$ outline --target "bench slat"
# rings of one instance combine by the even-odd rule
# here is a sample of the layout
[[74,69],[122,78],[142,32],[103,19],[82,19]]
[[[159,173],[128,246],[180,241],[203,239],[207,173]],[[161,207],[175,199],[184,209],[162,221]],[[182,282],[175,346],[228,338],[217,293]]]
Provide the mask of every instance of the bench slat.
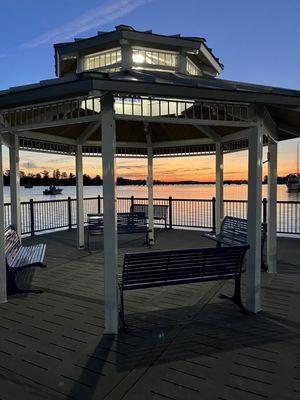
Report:
[[40,266],[44,267],[46,265],[43,264],[45,255],[46,248],[46,244],[39,244],[28,246],[21,246],[20,239],[15,229],[11,225],[5,229],[5,250],[7,273],[7,285],[9,293],[15,293],[23,290],[18,288],[16,283],[15,278],[16,273],[22,269],[29,267],[36,266]]

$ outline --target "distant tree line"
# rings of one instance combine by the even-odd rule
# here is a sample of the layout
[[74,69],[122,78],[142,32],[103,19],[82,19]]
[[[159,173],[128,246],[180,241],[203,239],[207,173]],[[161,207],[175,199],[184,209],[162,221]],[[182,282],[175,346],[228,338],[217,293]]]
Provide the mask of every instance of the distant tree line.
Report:
[[[35,174],[30,173],[26,175],[25,171],[20,171],[20,182],[21,186],[30,182],[33,186],[48,186],[52,185],[61,186],[72,186],[76,185],[76,176],[72,173],[61,172],[59,169],[54,169],[51,175],[49,170],[44,170],[39,173]],[[185,180],[179,181],[167,181],[154,180],[154,185],[197,184],[214,184],[214,182]],[[100,186],[104,183],[99,174],[93,177],[87,174],[83,174],[83,184],[86,186]],[[121,177],[117,177],[117,185],[146,185],[146,179],[130,179]],[[247,184],[247,180],[224,180],[224,184]],[[10,186],[10,171],[6,170],[3,176],[5,186]],[[277,177],[277,184],[286,184],[287,176]],[[264,185],[268,182],[268,178],[266,175],[263,180]]]

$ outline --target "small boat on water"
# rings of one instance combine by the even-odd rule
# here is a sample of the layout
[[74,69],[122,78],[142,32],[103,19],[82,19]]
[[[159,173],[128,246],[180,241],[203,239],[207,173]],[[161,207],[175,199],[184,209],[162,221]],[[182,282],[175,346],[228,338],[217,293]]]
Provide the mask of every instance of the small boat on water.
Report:
[[50,186],[49,189],[45,189],[43,192],[44,195],[54,195],[61,194],[63,190],[64,189],[57,188],[54,186]]

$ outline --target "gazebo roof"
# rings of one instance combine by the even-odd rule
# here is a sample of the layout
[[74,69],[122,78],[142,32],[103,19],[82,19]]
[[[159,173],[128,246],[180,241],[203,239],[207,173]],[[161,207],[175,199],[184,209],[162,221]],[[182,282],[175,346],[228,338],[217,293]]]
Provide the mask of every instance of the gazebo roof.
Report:
[[[182,72],[177,67],[172,71],[149,68],[144,65],[138,70],[134,65],[127,69],[124,64],[115,69],[82,71],[28,85],[9,88],[0,92],[0,134],[18,132],[25,149],[41,149],[41,141],[50,143],[42,146],[46,149],[52,149],[54,144],[70,146],[60,151],[74,154],[74,146],[79,143],[85,146],[85,154],[99,154],[101,150],[101,97],[109,91],[116,99],[115,113],[118,154],[147,155],[147,140],[145,132],[145,123],[150,134],[155,155],[204,154],[213,152],[215,142],[222,142],[225,151],[234,151],[246,148],[249,128],[256,126],[259,118],[263,118],[266,129],[265,135],[276,141],[290,139],[300,135],[300,91],[296,90],[225,80],[207,75],[197,76]],[[197,57],[202,54],[198,47],[204,43],[204,38],[189,38],[178,35],[173,36],[155,35],[150,31],[139,32],[130,27],[122,25],[112,32],[102,33],[90,38],[55,45],[56,57],[62,60],[63,54],[71,55],[76,51],[77,62],[95,47],[108,43],[112,46],[114,39],[122,46],[126,38],[130,44],[143,43],[156,43],[160,49],[167,45],[179,49],[197,49]],[[22,139],[32,139],[25,143]]]
[[111,91],[132,95],[170,96],[175,95],[179,98],[224,101],[243,102],[286,107],[290,106],[296,109],[300,106],[300,90],[289,89],[249,83],[225,80],[218,78],[188,76],[183,74],[154,71],[140,71],[126,70],[113,73],[95,72],[85,72],[64,77],[45,80],[32,84],[14,87],[0,91],[0,109],[29,105],[79,95],[84,95],[94,90]]

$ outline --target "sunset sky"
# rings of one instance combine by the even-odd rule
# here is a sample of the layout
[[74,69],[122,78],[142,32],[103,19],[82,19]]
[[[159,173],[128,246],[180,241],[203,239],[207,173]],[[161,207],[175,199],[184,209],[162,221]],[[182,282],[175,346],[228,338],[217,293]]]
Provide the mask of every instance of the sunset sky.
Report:
[[[299,71],[300,57],[299,47],[300,27],[299,23],[300,7],[300,0],[252,0],[248,2],[237,0],[217,0],[210,2],[199,0],[191,0],[184,2],[177,0],[56,0],[49,1],[30,0],[0,0],[1,11],[0,16],[0,90],[54,77],[53,43],[71,39],[75,37],[87,37],[93,35],[99,30],[113,30],[117,24],[128,24],[139,30],[153,29],[155,33],[168,34],[180,33],[187,36],[201,36],[206,38],[208,47],[212,47],[215,54],[225,66],[220,78],[291,88],[300,90],[300,75]],[[156,159],[154,165],[156,179],[173,181],[186,179],[214,181],[214,157],[199,157],[164,159]],[[55,168],[68,172],[74,172],[74,159],[70,157],[21,152],[21,168],[27,172],[29,163],[30,172],[36,173],[46,169],[51,171]],[[225,179],[243,179],[247,177],[247,152],[240,152],[225,156]],[[285,175],[296,170],[296,139],[279,144],[279,175]],[[117,175],[130,178],[146,178],[146,160],[126,159],[118,159]],[[97,158],[84,158],[84,172],[93,176],[101,173],[101,160]],[[8,153],[6,148],[4,154],[4,168],[8,168]]]

